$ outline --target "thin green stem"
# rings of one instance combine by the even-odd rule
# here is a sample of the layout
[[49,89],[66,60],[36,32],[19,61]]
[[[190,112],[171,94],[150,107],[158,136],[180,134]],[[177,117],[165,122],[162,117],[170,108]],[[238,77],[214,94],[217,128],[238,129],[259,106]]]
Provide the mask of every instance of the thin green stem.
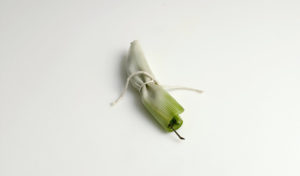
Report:
[[173,127],[173,125],[170,126],[170,127],[175,133],[178,137],[179,139],[184,140],[186,139],[179,135],[179,134]]

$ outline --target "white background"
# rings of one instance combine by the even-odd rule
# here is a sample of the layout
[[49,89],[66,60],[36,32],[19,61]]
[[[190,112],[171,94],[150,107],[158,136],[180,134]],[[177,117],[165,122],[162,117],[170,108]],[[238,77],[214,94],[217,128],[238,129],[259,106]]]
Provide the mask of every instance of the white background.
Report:
[[[110,176],[117,175],[140,176],[159,176],[163,175],[186,176],[300,176],[300,170],[300,36],[300,2],[287,0],[253,0],[249,1],[229,0],[195,1],[171,0],[153,0],[149,1],[131,0],[94,0],[76,1],[0,0],[0,176],[83,176]],[[187,140],[179,141],[173,133],[164,133],[140,103],[138,95],[131,87],[123,99],[114,108],[108,105],[120,94],[126,79],[122,60],[126,55],[131,41],[136,39],[140,41],[152,70],[162,84],[191,86],[206,91],[202,95],[184,91],[172,92],[173,96],[183,105],[185,111],[182,115],[184,123],[179,131]]]

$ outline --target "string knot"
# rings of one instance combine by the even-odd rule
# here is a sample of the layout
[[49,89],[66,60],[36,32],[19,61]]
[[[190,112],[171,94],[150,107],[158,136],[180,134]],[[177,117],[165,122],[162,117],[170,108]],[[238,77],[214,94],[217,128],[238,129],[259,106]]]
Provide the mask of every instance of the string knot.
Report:
[[146,85],[151,83],[158,84],[158,83],[155,79],[150,73],[143,71],[139,71],[135,72],[128,76],[128,78],[127,78],[125,86],[122,92],[118,98],[113,102],[112,101],[111,106],[115,105],[125,94],[128,88],[129,83],[132,78],[137,75],[141,75],[142,74],[147,76],[152,80],[144,82],[140,85],[139,86],[136,82],[136,84],[139,88],[139,92],[141,92],[142,88],[144,88]]
[[[139,85],[136,81],[136,86],[138,87],[138,91],[141,92],[142,89],[148,84],[153,83],[159,85],[157,81],[150,73],[143,71],[137,71],[128,76],[125,86],[122,92],[118,98],[114,101],[111,104],[111,106],[115,105],[125,94],[128,88],[129,83],[132,78],[137,75],[145,75],[151,79],[151,80],[144,82],[140,84]],[[186,90],[193,91],[199,93],[203,93],[203,91],[201,90],[196,89],[187,87],[177,86],[162,86],[169,90]]]

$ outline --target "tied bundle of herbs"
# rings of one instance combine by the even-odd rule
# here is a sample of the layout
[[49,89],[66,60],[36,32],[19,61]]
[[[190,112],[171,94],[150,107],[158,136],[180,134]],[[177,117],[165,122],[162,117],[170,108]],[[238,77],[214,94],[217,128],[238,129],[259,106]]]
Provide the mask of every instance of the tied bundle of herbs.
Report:
[[[112,103],[112,105],[116,104],[124,95],[128,87],[129,82],[140,94],[142,103],[151,114],[162,127],[164,129],[168,132],[174,131],[180,139],[185,139],[179,135],[176,130],[180,128],[183,122],[183,121],[179,115],[185,110],[157,81],[154,76],[146,60],[138,41],[133,41],[130,47],[126,68],[128,76],[126,84],[124,89],[122,93],[118,99]],[[184,87],[173,87],[173,89],[183,89],[195,91],[202,94],[202,91],[195,89]]]

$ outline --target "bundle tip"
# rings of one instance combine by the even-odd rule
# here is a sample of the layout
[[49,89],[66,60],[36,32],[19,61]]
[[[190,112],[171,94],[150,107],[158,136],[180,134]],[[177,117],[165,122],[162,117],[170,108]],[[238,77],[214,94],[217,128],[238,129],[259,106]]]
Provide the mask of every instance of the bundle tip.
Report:
[[131,45],[136,44],[140,42],[138,40],[134,40],[130,43]]

